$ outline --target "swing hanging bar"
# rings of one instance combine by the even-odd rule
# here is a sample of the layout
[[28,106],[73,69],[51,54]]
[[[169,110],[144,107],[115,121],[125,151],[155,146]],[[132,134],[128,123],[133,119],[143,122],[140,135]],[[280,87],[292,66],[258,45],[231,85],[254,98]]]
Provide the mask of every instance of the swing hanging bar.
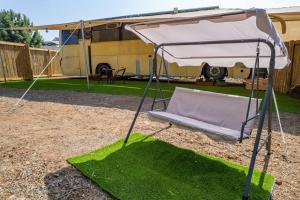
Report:
[[[155,103],[162,102],[163,102],[164,108],[165,111],[167,109],[167,105],[166,101],[169,101],[170,99],[171,98],[166,98],[162,95],[160,99],[156,99],[157,95],[157,93],[155,93],[155,96],[154,96],[151,108],[151,111],[155,110],[154,109]],[[164,51],[162,48],[162,53],[160,65],[158,75],[157,73],[158,79],[157,77],[158,81],[161,73],[161,70],[162,66],[163,66],[166,72],[168,79],[168,85],[170,90],[170,85],[168,73],[165,62],[164,57]],[[157,85],[157,91],[158,89],[161,93],[162,94],[162,91],[160,85],[160,81]]]
[[[156,82],[157,90],[158,90],[160,95],[160,99],[164,99],[164,96],[162,90],[160,86],[160,81],[159,79],[160,75],[160,70],[158,74],[157,72],[157,68],[155,71]],[[163,102],[164,110],[168,109],[167,108],[167,105],[165,101],[161,101]],[[155,56],[157,57],[158,55],[156,54]],[[156,57],[155,59],[157,59]]]
[[[257,71],[259,63],[260,49],[260,44],[258,41],[256,51],[256,57],[254,67],[252,71],[251,86],[250,92],[249,99],[248,103],[247,108],[246,118],[244,122],[242,122],[241,132],[240,137],[240,143],[242,143],[243,139],[244,131],[245,127],[249,121],[256,118],[259,115],[256,115],[248,120],[250,111],[251,104],[254,93],[254,88],[255,74],[258,79],[257,75]],[[256,114],[258,111],[258,95],[256,95]]]

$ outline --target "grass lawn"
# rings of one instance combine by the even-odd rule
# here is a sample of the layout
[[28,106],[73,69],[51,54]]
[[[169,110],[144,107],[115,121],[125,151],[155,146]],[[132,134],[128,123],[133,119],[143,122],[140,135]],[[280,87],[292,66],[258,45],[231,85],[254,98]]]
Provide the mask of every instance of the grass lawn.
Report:
[[[104,81],[100,82],[96,81],[91,81],[90,85],[90,89],[88,92],[104,93],[109,94],[122,95],[141,96],[146,83],[145,81],[128,81],[124,84],[121,80],[113,84],[108,84]],[[74,91],[87,92],[86,81],[83,79],[42,79],[37,81],[33,88],[33,89],[54,90],[63,90]],[[233,87],[211,86],[200,86],[192,84],[187,84],[173,83],[169,85],[164,82],[160,84],[164,91],[165,96],[167,97],[171,96],[173,91],[176,86],[204,90],[221,93],[232,94],[236,95],[249,96],[249,91],[242,87]],[[300,100],[292,98],[284,94],[277,93],[277,98],[279,106],[280,111],[283,112],[300,113]],[[0,82],[0,87],[21,88],[26,88],[30,85],[31,81],[11,81],[7,83]],[[153,97],[156,92],[156,85],[157,84],[153,83],[148,95],[148,96]],[[263,92],[261,92],[260,97],[263,97]]]
[[[247,172],[247,168],[242,166],[222,159],[180,148],[159,140],[139,134],[133,134],[130,138],[129,143],[123,148],[123,139],[113,144],[89,153],[68,159],[68,162],[108,192],[118,199],[181,199],[230,200],[240,200],[243,193]],[[267,200],[275,178],[268,174],[266,174],[255,170],[252,180],[251,188],[250,192],[251,200]]]

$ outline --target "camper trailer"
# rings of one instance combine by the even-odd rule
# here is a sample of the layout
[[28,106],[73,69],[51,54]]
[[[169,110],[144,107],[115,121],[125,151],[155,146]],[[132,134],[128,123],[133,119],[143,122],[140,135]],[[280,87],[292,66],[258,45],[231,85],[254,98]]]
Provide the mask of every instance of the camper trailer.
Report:
[[[126,30],[124,24],[108,24],[95,27],[85,31],[86,35],[86,43],[88,51],[89,63],[89,73],[92,75],[97,75],[105,72],[105,69],[115,69],[126,68],[126,76],[137,76],[139,77],[148,76],[151,69],[154,50],[153,46],[145,43],[139,39],[132,33]],[[169,63],[165,62],[166,67],[162,67],[161,73],[163,76],[167,74],[172,77],[178,77],[197,78],[202,75],[207,78],[222,79],[226,76],[245,79],[249,76],[250,70],[239,63],[233,68],[225,68],[217,66],[210,66],[206,63],[196,66],[179,67],[174,63]],[[78,30],[78,33],[73,35],[71,39],[67,43],[61,54],[62,58],[62,66],[64,74],[70,76],[85,76],[85,71],[83,54],[82,49],[82,37]],[[61,43],[64,43],[66,38],[70,35],[71,31],[67,30],[62,30],[60,34],[61,36]],[[158,60],[161,64],[161,59]]]
[[[85,26],[85,43],[89,59],[89,75],[99,75],[106,72],[106,69],[112,69],[117,70],[122,68],[126,68],[125,76],[129,76],[144,77],[149,75],[152,69],[152,62],[154,51],[154,47],[144,42],[125,28],[126,24],[139,22],[153,19],[167,19],[176,17],[195,16],[202,15],[206,12],[218,12],[218,7],[204,8],[180,10],[176,9],[173,11],[126,16],[111,18],[101,19],[103,23],[99,25],[94,25],[89,27]],[[167,75],[171,77],[182,77],[196,79],[202,76],[211,79],[222,79],[227,76],[232,78],[245,79],[249,78],[252,71],[241,63],[236,63],[234,67],[229,68],[225,68],[221,66],[211,66],[207,63],[203,63],[198,66],[192,66],[180,67],[173,63],[164,62],[166,67],[161,67],[161,76]],[[82,47],[82,38],[80,30],[71,35],[73,30],[60,30],[60,43],[64,44],[68,37],[71,36],[67,42],[61,53],[61,63],[64,75],[71,76],[86,76],[86,71],[84,61],[84,55]],[[276,28],[281,29],[280,23],[275,24]],[[262,76],[266,75],[267,71],[262,71]],[[159,57],[159,63],[162,63]]]

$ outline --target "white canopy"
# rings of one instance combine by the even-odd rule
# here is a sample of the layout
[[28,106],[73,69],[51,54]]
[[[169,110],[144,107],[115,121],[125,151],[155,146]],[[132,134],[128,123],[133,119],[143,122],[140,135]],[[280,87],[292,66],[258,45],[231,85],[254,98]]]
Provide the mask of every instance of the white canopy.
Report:
[[[287,49],[275,29],[265,10],[261,9],[252,9],[235,12],[231,12],[195,17],[178,18],[166,20],[159,20],[148,22],[127,25],[126,28],[134,33],[147,43],[152,43],[156,45],[168,43],[195,42],[230,40],[257,39],[264,39],[272,42],[275,46],[276,57],[275,60],[275,68],[279,69],[285,67],[289,62]],[[271,49],[263,42],[258,43],[219,44],[199,45],[173,46],[165,46],[157,52],[161,55],[164,50],[164,58],[170,63],[176,63],[180,66],[196,66],[206,62],[213,66],[232,67],[237,62],[243,62],[248,68],[254,68],[256,57],[256,51],[258,44],[260,49],[260,58],[259,62],[261,68],[265,68],[269,67]]]

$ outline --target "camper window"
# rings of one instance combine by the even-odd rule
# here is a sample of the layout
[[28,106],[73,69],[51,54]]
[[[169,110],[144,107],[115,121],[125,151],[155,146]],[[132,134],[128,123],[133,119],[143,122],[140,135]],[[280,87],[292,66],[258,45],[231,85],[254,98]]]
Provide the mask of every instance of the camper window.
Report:
[[68,38],[70,39],[67,41],[66,45],[78,44],[78,31],[75,31],[76,32],[69,38],[69,37],[72,32],[74,31],[71,30],[62,30],[61,35],[63,45],[64,44]]
[[92,42],[101,42],[114,41],[131,40],[135,40],[139,39],[135,34],[131,32],[126,30],[124,27],[124,25],[117,24],[114,26],[110,24],[108,25],[103,25],[95,27],[93,27],[92,32]]

